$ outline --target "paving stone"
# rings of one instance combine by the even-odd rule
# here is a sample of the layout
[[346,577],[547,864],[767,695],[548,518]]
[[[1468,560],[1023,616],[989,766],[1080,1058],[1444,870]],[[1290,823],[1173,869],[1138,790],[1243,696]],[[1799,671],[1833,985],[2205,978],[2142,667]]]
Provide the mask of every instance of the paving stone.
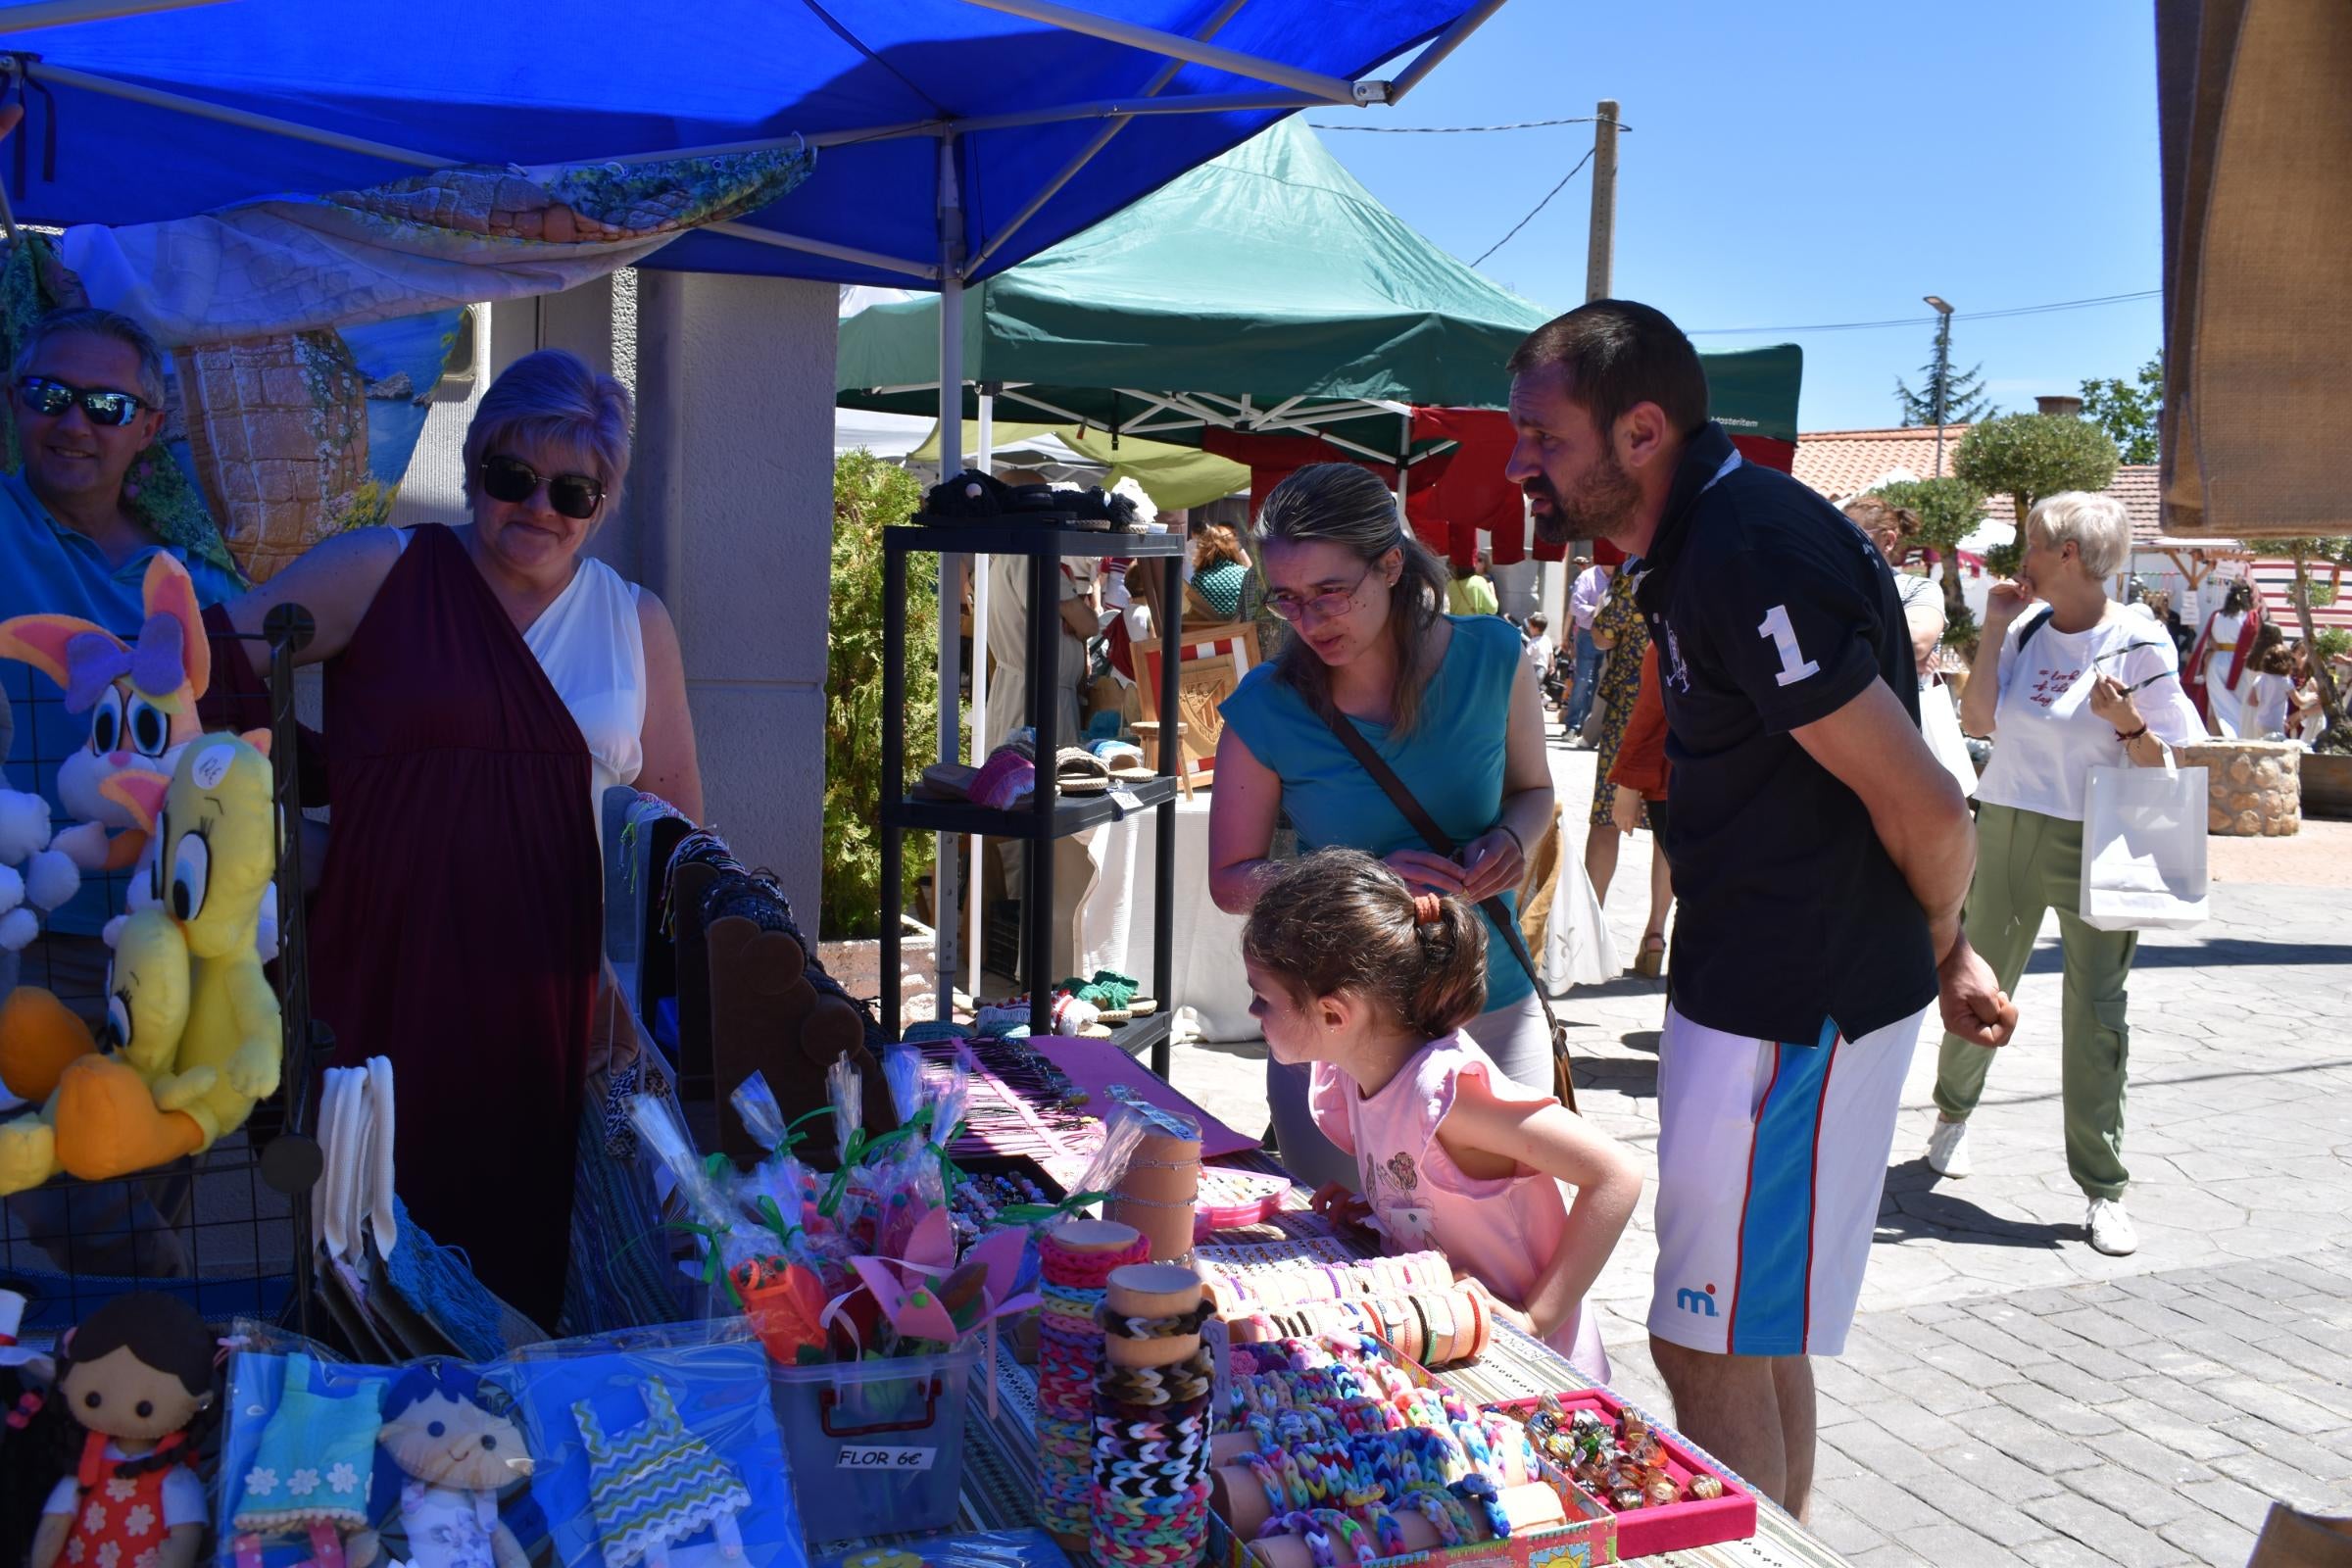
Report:
[[1849,1559],[1854,1568],[1938,1568],[1909,1549],[1890,1544],[1852,1555]]
[[1856,1407],[1856,1413],[1883,1428],[1896,1439],[1919,1450],[1931,1452],[1968,1442],[1968,1435],[1962,1428],[1917,1404],[1898,1399],[1887,1399]]
[[2215,1468],[2226,1476],[2272,1497],[2297,1507],[2325,1511],[2337,1503],[2332,1486],[2288,1462],[2260,1451],[2226,1456],[2214,1462]]
[[[1829,1498],[1817,1495],[1810,1509],[1808,1528],[1834,1550],[1851,1559],[1871,1550],[1889,1544],[1888,1538],[1877,1528]],[[1818,1492],[1822,1478],[1817,1471],[1816,1486]]]
[[2062,1434],[2084,1437],[2117,1430],[2117,1424],[2105,1414],[2037,1383],[2014,1383],[1994,1392],[1994,1396],[2009,1407]]
[[2132,1568],[2160,1568],[2181,1560],[2181,1551],[2123,1514],[2083,1496],[2070,1493],[2031,1500],[2023,1505],[2025,1512],[2058,1532],[2105,1555],[2106,1560]]
[[[1941,1451],[1933,1456],[1953,1474],[1963,1478],[1995,1496],[2015,1503],[2029,1497],[2048,1495],[2062,1489],[2063,1483],[2055,1474],[2045,1474],[1980,1440],[1967,1445]],[[2083,1462],[2097,1462],[2095,1456],[2072,1455]],[[2056,1440],[2061,1444],[2074,1445],[2078,1440]]]
[[2134,1398],[2104,1409],[2122,1425],[2122,1431],[2085,1440],[2094,1449],[2154,1479],[2186,1482],[2210,1473],[2204,1462],[2240,1450],[2242,1446],[2213,1424],[2186,1420],[2154,1403]]
[[2212,1479],[2189,1483],[2180,1489],[2182,1495],[2190,1498],[2208,1511],[2251,1533],[2258,1532],[2272,1505],[2272,1497],[2238,1481],[2218,1475]]
[[2198,1505],[2181,1497],[2174,1487],[2159,1483],[2117,1464],[2102,1464],[2072,1471],[2062,1478],[2067,1487],[2143,1526],[2151,1526],[2195,1510]]
[[2156,1341],[2157,1335],[2147,1327],[2103,1309],[2079,1302],[2071,1309],[2051,1314],[2043,1320],[2054,1326],[2061,1327],[2090,1345],[2118,1350]]
[[2013,1548],[2047,1534],[2047,1526],[2024,1514],[2016,1505],[1952,1473],[1943,1472],[1903,1482],[1904,1489],[1975,1534]]
[[1985,1410],[1961,1413],[1952,1420],[1994,1451],[2047,1476],[2100,1462],[2100,1457],[2082,1441],[2052,1430],[2049,1426],[2013,1406],[1995,1390],[1996,1406]]
[[1941,1517],[1934,1508],[1890,1482],[1873,1477],[1839,1489],[1832,1500],[1860,1519],[1867,1520],[1891,1540],[1898,1540],[1903,1531],[1939,1522]]
[[2129,1391],[2123,1388],[2120,1380],[2092,1375],[2064,1360],[2037,1364],[2025,1370],[2028,1379],[2080,1405],[2093,1408],[2129,1398]]
[[2169,1544],[2189,1553],[2195,1561],[2213,1564],[2242,1564],[2253,1549],[2256,1534],[2201,1509],[2185,1516],[2157,1525],[2157,1534]]
[[2211,1396],[2194,1384],[2173,1377],[2151,1375],[2126,1380],[2125,1386],[2133,1397],[2166,1410],[2186,1421],[2208,1426],[2236,1416],[2236,1408]]
[[2213,1380],[2200,1386],[2202,1391],[2263,1421],[2299,1436],[2309,1436],[2338,1429],[2348,1424],[2342,1416],[2283,1389],[2246,1378]]
[[1941,1565],[1984,1565],[1987,1568],[2005,1568],[2026,1561],[1982,1535],[1959,1524],[1946,1523],[1904,1533],[1899,1544],[1931,1563]]

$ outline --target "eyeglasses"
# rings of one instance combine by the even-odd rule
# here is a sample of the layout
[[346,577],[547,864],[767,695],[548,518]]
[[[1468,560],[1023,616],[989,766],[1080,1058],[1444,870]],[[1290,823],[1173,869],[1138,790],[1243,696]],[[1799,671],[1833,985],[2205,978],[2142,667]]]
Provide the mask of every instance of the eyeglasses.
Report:
[[1287,621],[1298,623],[1311,613],[1317,620],[1327,620],[1345,613],[1354,606],[1355,596],[1371,573],[1372,565],[1368,564],[1354,583],[1345,590],[1329,590],[1307,598],[1282,590],[1268,594],[1264,602],[1265,607]]
[[46,417],[61,417],[77,401],[92,424],[117,428],[127,425],[144,407],[150,406],[132,394],[114,389],[77,387],[46,377],[28,376],[19,382],[18,391],[28,408]]
[[515,459],[495,454],[482,460],[481,478],[483,492],[501,503],[515,504],[530,501],[544,484],[551,507],[562,515],[582,521],[594,515],[606,496],[603,482],[586,474],[540,475],[533,467]]

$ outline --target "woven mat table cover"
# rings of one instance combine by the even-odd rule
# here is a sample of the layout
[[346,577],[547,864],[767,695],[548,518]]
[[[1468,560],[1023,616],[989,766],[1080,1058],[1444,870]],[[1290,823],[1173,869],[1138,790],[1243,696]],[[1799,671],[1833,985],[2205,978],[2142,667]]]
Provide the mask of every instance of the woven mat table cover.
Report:
[[[998,1410],[989,1414],[986,1393],[974,1384],[966,1423],[956,1533],[1036,1526],[1035,1368],[1019,1365],[1007,1341],[1000,1341],[994,1374]],[[1499,1324],[1494,1341],[1478,1361],[1454,1366],[1435,1374],[1475,1402],[1517,1398],[1592,1387],[1556,1350]],[[1845,1560],[1758,1494],[1758,1532],[1748,1540],[1634,1559],[1660,1568],[1846,1568]],[[922,1538],[893,1535],[843,1543],[827,1551],[902,1543]],[[1673,1429],[1644,1409],[1656,1427]]]

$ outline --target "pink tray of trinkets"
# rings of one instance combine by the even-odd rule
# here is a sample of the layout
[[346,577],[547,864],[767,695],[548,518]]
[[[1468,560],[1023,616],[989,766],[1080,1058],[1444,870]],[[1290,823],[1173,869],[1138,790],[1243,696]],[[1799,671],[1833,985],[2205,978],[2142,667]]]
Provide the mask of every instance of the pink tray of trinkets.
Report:
[[[1666,1454],[1668,1475],[1686,1500],[1621,1511],[1614,1509],[1617,1555],[1621,1561],[1753,1537],[1757,1529],[1756,1500],[1738,1480],[1703,1459],[1670,1429],[1653,1421],[1647,1423]],[[1567,1414],[1589,1409],[1608,1422],[1613,1432],[1621,1433],[1628,1406],[1603,1388],[1560,1392],[1554,1396]],[[1540,1402],[1531,1398],[1497,1402],[1485,1406],[1525,1422]],[[1723,1487],[1720,1497],[1689,1499],[1692,1479],[1702,1475],[1711,1477]]]

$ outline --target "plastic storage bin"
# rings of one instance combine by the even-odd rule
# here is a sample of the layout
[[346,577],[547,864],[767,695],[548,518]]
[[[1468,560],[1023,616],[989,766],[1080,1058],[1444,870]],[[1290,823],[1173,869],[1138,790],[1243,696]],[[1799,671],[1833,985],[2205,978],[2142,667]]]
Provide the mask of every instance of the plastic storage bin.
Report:
[[969,1380],[981,1353],[978,1342],[942,1354],[850,1363],[770,1367],[773,1404],[782,1435],[808,1544],[879,1535],[945,1529],[954,1523],[957,1508]]

